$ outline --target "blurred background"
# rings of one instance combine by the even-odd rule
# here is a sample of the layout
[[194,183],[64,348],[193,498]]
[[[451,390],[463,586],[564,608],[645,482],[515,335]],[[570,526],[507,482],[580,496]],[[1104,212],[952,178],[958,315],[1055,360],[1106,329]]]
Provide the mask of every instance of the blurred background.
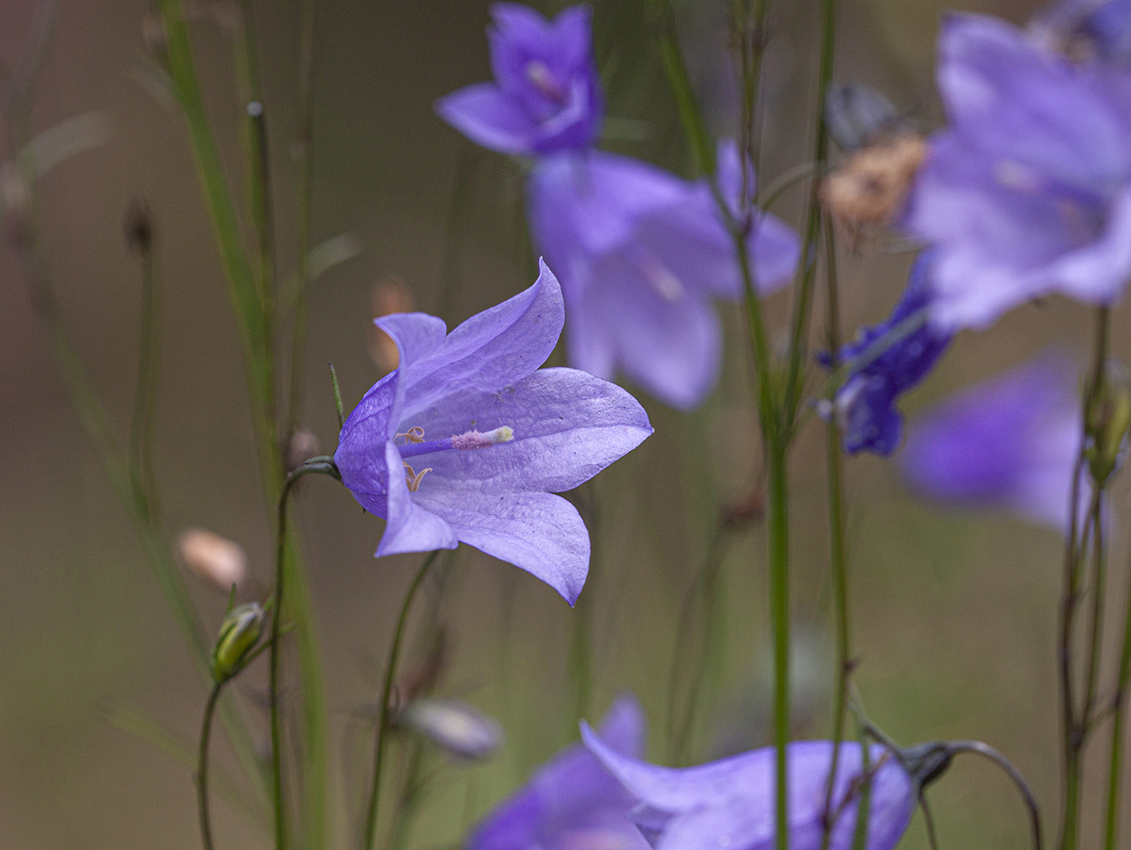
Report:
[[[0,258],[0,849],[199,847],[192,773],[168,753],[177,740],[193,748],[206,695],[143,555],[66,399],[6,228]],[[262,598],[271,584],[272,530],[262,507],[238,339],[181,115],[154,83],[143,0],[61,0],[32,115],[35,133],[89,112],[105,118],[106,140],[58,166],[41,184],[45,232],[64,319],[120,434],[126,435],[136,379],[141,266],[126,247],[122,222],[132,198],[145,197],[153,211],[162,294],[156,464],[163,528],[205,527],[241,543],[257,580],[241,593]],[[721,386],[701,412],[683,417],[642,395],[657,434],[583,492],[595,540],[590,581],[576,611],[530,576],[463,547],[441,597],[431,585],[429,598],[449,647],[439,692],[470,701],[503,723],[508,742],[493,761],[481,766],[445,765],[441,756],[408,847],[452,847],[477,818],[576,733],[578,715],[597,720],[617,692],[635,692],[650,719],[650,758],[670,762],[669,698],[693,682],[686,658],[676,657],[677,628],[722,508],[755,498],[760,463],[738,307],[723,304],[729,355]],[[466,142],[431,111],[437,96],[488,77],[487,3],[449,0],[403,3],[321,0],[317,21],[314,81],[313,242],[351,233],[361,252],[322,276],[310,292],[303,426],[332,454],[338,430],[327,364],[335,365],[348,409],[383,372],[369,353],[374,288],[401,280],[415,305],[454,324],[528,286],[536,274],[525,228],[520,167]],[[979,738],[1009,754],[1033,785],[1053,831],[1058,773],[1055,631],[1061,537],[1008,517],[938,510],[909,495],[893,462],[862,456],[847,463],[857,688],[873,720],[902,744],[938,738]],[[328,683],[336,825],[351,835],[370,749],[368,733],[395,615],[419,558],[372,559],[382,526],[331,480],[306,480],[296,501]],[[726,543],[708,626],[704,607],[680,646],[715,646],[684,762],[768,743],[770,689],[764,541],[755,510]],[[594,2],[595,49],[609,101],[606,147],[692,175],[689,156],[642,2]],[[815,419],[796,445],[792,459],[798,736],[827,737],[832,657],[822,434]],[[933,0],[842,0],[836,77],[876,85],[926,130],[943,121],[933,84],[934,41],[944,4]],[[1090,323],[1082,306],[1054,299],[1014,311],[989,332],[961,334],[934,374],[904,402],[907,413],[1057,345],[1084,356]],[[810,149],[816,2],[775,3],[766,77],[763,182],[804,161]],[[277,210],[280,269],[293,271],[298,4],[254,3]],[[1025,815],[1011,785],[989,767],[960,760],[930,794],[942,848],[1027,848]],[[227,4],[197,0],[191,26],[212,124],[238,182],[238,118]],[[718,133],[735,126],[723,4],[687,0],[676,11],[697,90]],[[885,316],[903,285],[910,257],[867,246],[841,257],[844,332]],[[30,0],[0,0],[0,60],[16,63],[40,7]],[[221,846],[267,847],[269,834],[218,799],[215,828]],[[194,597],[210,632],[223,617],[224,596],[194,582]],[[1023,22],[1037,4],[981,1],[976,9]],[[236,685],[252,707],[262,694],[261,669]],[[1116,521],[1111,570],[1125,574],[1126,542]],[[1115,354],[1126,357],[1127,310],[1116,312]],[[796,225],[801,194],[794,190],[775,211]],[[771,299],[771,326],[783,327],[789,296]],[[576,648],[588,642],[589,674],[578,688]],[[927,847],[918,815],[902,847]],[[220,734],[213,747],[219,765],[235,765]],[[1114,492],[1124,515],[1126,486]]]

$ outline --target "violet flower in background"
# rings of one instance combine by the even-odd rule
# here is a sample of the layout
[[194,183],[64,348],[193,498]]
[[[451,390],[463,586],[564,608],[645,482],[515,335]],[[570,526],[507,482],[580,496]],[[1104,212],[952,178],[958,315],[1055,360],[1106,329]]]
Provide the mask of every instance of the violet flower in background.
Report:
[[[699,406],[717,382],[722,357],[722,334],[711,297],[739,298],[742,290],[733,243],[705,180],[690,182],[644,162],[599,151],[564,153],[540,159],[531,174],[526,195],[534,243],[560,275],[568,312],[567,335],[570,364],[609,379],[619,370],[663,401],[684,410]],[[747,238],[758,291],[766,294],[786,284],[799,256],[799,240],[792,230],[771,215],[760,215]],[[724,145],[720,152],[719,186],[736,209],[742,184],[734,145]]]
[[[776,842],[775,805],[776,750],[768,747],[699,766],[679,769],[655,766],[617,752],[582,723],[582,736],[585,744],[638,801],[632,816],[646,833],[658,835],[655,846],[667,850],[770,850]],[[819,850],[822,842],[828,776],[834,748],[831,741],[807,741],[788,744],[790,847],[794,850]],[[909,824],[916,800],[916,783],[897,759],[881,745],[870,746],[871,799],[866,850],[889,850],[896,846]],[[828,850],[849,850],[853,845],[857,809],[864,776],[863,751],[859,743],[841,743],[833,790],[832,825]]]
[[1066,356],[1048,355],[965,391],[929,411],[910,425],[907,443],[899,461],[907,482],[922,494],[945,502],[977,508],[998,507],[1064,532],[1069,526],[1072,476],[1083,439],[1077,369]]
[[1029,26],[1036,37],[1054,48],[1063,50],[1070,58],[1085,61],[1096,60],[1104,62],[1126,63],[1131,57],[1131,0],[1063,0],[1047,8],[1034,17]]
[[[579,850],[586,848],[609,850],[648,850],[649,846],[628,815],[636,801],[589,751],[579,743],[560,753],[535,773],[526,786],[501,804],[474,829],[465,843],[465,850]],[[644,719],[639,705],[630,697],[622,697],[612,706],[601,724],[601,735],[611,749],[627,756],[641,756],[644,744]]]
[[566,8],[551,23],[528,6],[497,2],[490,7],[494,25],[488,29],[491,63],[496,82],[474,84],[442,97],[435,105],[441,117],[469,138],[487,148],[507,154],[542,154],[557,150],[585,148],[595,143],[602,122],[603,104],[599,78],[593,60],[591,46],[591,12],[585,5]]
[[1010,308],[1030,299],[1057,292],[1092,303],[1109,303],[1118,297],[1131,273],[1131,81],[1122,74],[1097,74],[1045,49],[1019,29],[994,18],[968,15],[945,18],[940,37],[938,82],[951,126],[932,137],[928,158],[917,179],[904,222],[912,234],[937,247],[932,316],[943,327],[985,327]]
[[642,442],[652,432],[645,410],[623,389],[579,370],[559,368],[538,370],[555,347],[563,326],[563,303],[558,281],[543,262],[539,277],[531,288],[465,321],[448,335],[441,319],[420,313],[396,314],[376,319],[376,324],[396,341],[401,365],[370,389],[344,423],[335,457],[343,482],[368,511],[388,520],[376,556],[456,547],[461,541],[530,572],[574,603],[587,575],[590,547],[587,530],[573,505],[555,494],[580,485]]
[[[902,416],[895,407],[897,397],[918,383],[928,374],[949,343],[952,336],[927,322],[907,333],[898,333],[904,322],[913,321],[914,314],[927,310],[931,299],[930,281],[934,259],[931,251],[919,255],[912,267],[906,289],[887,320],[878,325],[862,328],[854,342],[838,350],[836,362],[849,368],[848,377],[838,390],[832,410],[818,407],[824,417],[833,416],[841,427],[844,450],[850,453],[868,451],[881,455],[889,455],[898,445],[902,430]],[[854,359],[869,357],[873,345],[883,345],[882,339],[890,334],[898,336],[873,359],[857,368],[851,365]],[[834,361],[827,353],[817,357],[827,367]]]

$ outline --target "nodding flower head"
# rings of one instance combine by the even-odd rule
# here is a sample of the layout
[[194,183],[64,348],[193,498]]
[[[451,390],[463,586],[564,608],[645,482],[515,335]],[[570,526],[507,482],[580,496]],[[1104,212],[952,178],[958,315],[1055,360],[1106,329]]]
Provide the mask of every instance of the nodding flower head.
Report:
[[344,422],[335,459],[344,483],[364,507],[387,521],[376,555],[455,548],[461,541],[528,571],[558,590],[572,605],[587,575],[590,545],[587,530],[573,505],[555,494],[576,487],[639,444],[652,432],[645,410],[623,389],[583,372],[565,368],[539,369],[557,344],[564,320],[561,291],[556,278],[543,263],[538,280],[526,291],[471,318],[449,333],[441,319],[418,313],[388,315],[375,321],[398,345],[400,366],[372,387]]
[[494,24],[488,31],[492,68],[496,82],[474,84],[443,97],[435,104],[439,115],[474,142],[502,153],[534,155],[565,149],[581,149],[594,145],[602,123],[603,103],[599,79],[591,53],[591,12],[585,5],[566,8],[551,22],[529,7],[508,3],[495,3],[491,9]]

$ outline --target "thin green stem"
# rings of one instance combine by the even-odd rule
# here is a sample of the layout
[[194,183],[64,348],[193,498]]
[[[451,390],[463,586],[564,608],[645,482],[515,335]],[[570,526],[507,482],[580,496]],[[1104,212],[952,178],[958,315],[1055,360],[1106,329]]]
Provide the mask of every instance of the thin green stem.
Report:
[[220,153],[210,129],[192,53],[192,48],[181,0],[159,0],[166,36],[166,58],[175,93],[185,116],[199,176],[244,347],[250,398],[261,472],[268,501],[273,503],[282,484],[283,472],[275,425],[275,380],[269,337],[266,333],[264,304],[257,287],[242,241],[238,215],[226,180]]
[[[827,493],[830,533],[830,564],[833,577],[834,613],[836,624],[836,676],[834,688],[832,731],[833,755],[827,780],[821,850],[828,850],[832,825],[830,819],[847,703],[848,681],[852,670],[851,651],[850,614],[848,598],[847,557],[845,539],[844,494],[840,430],[833,417],[825,424],[827,477]],[[833,228],[825,226],[828,309],[826,343],[833,359],[832,367],[837,368],[836,359],[840,344],[838,284],[836,269],[836,248]],[[836,396],[829,396],[828,401],[833,404]]]
[[391,703],[396,670],[412,603],[431,567],[438,557],[440,549],[430,553],[419,569],[405,597],[396,625],[385,672],[378,715],[373,772],[361,849],[372,850],[375,843],[381,778],[387,738],[392,718]]
[[285,850],[289,843],[286,818],[280,706],[279,696],[282,686],[280,639],[285,593],[290,583],[286,568],[292,558],[288,556],[287,511],[289,496],[299,480],[309,474],[324,474],[341,479],[337,469],[330,458],[315,458],[289,474],[284,481],[279,498],[277,510],[276,565],[274,604],[271,621],[268,706],[270,719],[272,781],[272,794],[274,815],[275,843],[277,850]]
[[1111,747],[1106,807],[1104,850],[1116,850],[1119,829],[1122,771],[1123,758],[1125,749],[1124,736],[1125,707],[1129,685],[1131,681],[1131,584],[1129,584],[1124,617],[1124,628],[1117,680],[1112,709],[1113,715]]
[[[1094,665],[1098,663],[1099,635],[1096,624],[1092,623],[1092,647],[1088,662],[1080,711],[1077,715],[1073,690],[1072,647],[1074,622],[1081,591],[1084,564],[1088,551],[1087,534],[1092,531],[1092,546],[1102,560],[1103,540],[1102,523],[1098,521],[1106,481],[1096,481],[1095,465],[1089,462],[1089,452],[1098,451],[1103,442],[1103,422],[1096,422],[1096,414],[1106,389],[1110,328],[1110,309],[1102,305],[1097,308],[1092,362],[1083,403],[1083,436],[1078,463],[1073,473],[1069,540],[1066,548],[1064,594],[1061,607],[1060,662],[1064,772],[1060,850],[1076,850],[1078,843],[1083,753],[1090,729],[1090,710],[1095,688]],[[1083,468],[1088,468],[1091,493],[1083,542],[1077,543],[1081,489],[1080,480]],[[1102,599],[1098,599],[1093,609],[1093,617],[1102,612]],[[1104,595],[1104,588],[1098,585],[1093,591],[1099,596]],[[1101,561],[1097,561],[1097,571],[1103,573]]]
[[213,717],[216,705],[224,683],[218,681],[213,686],[206,704],[199,743],[197,768],[195,773],[198,801],[198,810],[203,846],[204,850],[213,850],[213,841],[209,808],[208,769],[209,747]]
[[[135,243],[140,255],[142,275],[142,301],[137,380],[130,432],[128,456],[133,473],[143,489],[146,500],[156,513],[157,487],[154,479],[153,458],[154,425],[157,390],[159,348],[158,342],[160,293],[153,253],[152,221],[147,208],[140,204],[135,211],[138,223]],[[140,232],[143,227],[147,233]]]
[[301,8],[301,27],[298,87],[296,106],[296,141],[295,145],[297,228],[296,248],[297,280],[293,301],[290,377],[286,434],[288,440],[296,432],[302,411],[303,385],[303,361],[306,344],[306,309],[310,272],[309,255],[311,248],[312,211],[313,99],[314,42],[317,13],[317,0],[303,0]]
[[1089,521],[1092,527],[1092,552],[1093,568],[1092,572],[1093,602],[1088,651],[1087,675],[1081,720],[1087,730],[1092,726],[1098,683],[1099,669],[1102,653],[1102,630],[1103,626],[1106,574],[1106,552],[1105,539],[1102,526],[1102,500],[1094,498]]
[[[816,255],[824,219],[819,200],[819,180],[813,180],[805,212],[806,232],[798,268],[788,368],[783,397],[783,414],[786,432],[792,432],[801,398],[804,359],[807,352],[807,339],[812,297],[816,279]],[[824,106],[832,80],[835,48],[837,0],[822,0],[821,45],[820,49],[814,137],[812,162],[824,163],[828,156],[828,131],[824,117]]]
[[788,850],[789,843],[788,816],[788,746],[791,731],[789,565],[789,528],[787,463],[788,445],[776,439],[768,439],[766,443],[768,502],[768,517],[770,596],[774,662],[774,739],[776,758],[775,804],[776,850]]
[[[669,679],[668,733],[670,761],[680,765],[686,759],[697,708],[702,695],[704,675],[707,667],[710,642],[706,636],[698,644],[698,655],[690,658],[685,657],[684,650],[695,645],[691,638],[691,627],[697,620],[710,630],[715,622],[715,604],[718,599],[716,588],[728,541],[726,523],[721,521],[712,537],[702,564],[683,603],[676,635]],[[691,678],[684,689],[678,687],[679,673],[689,669]],[[695,618],[695,601],[703,599],[705,607],[700,617]],[[678,703],[681,691],[684,695],[682,711]]]

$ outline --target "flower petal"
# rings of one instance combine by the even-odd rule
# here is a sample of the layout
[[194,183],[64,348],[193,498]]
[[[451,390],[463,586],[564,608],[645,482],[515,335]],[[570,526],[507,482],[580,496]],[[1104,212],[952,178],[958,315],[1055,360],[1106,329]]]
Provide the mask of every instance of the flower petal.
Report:
[[[398,423],[410,420],[455,392],[495,392],[519,381],[533,372],[547,359],[555,347],[564,323],[564,310],[559,282],[544,262],[540,264],[540,275],[531,287],[501,304],[473,316],[453,330],[425,359],[409,363],[403,372],[401,382],[406,401]],[[394,316],[377,321],[401,346],[400,325]]]
[[388,491],[387,525],[375,555],[379,557],[400,553],[432,551],[438,549],[454,549],[459,545],[457,534],[447,522],[418,504],[411,497],[406,483],[404,463],[397,448],[391,440],[383,443],[387,469]]
[[448,481],[445,487],[428,487],[426,481],[415,495],[416,508],[445,523],[458,539],[492,556],[526,570],[555,589],[572,605],[576,602],[588,572],[590,545],[587,529],[573,505],[559,496],[537,492],[516,494],[480,486],[479,482]]
[[529,116],[494,83],[477,83],[458,90],[438,99],[434,107],[438,115],[470,139],[486,148],[508,154],[531,153],[536,127]]
[[491,492],[532,491],[562,492],[573,489],[640,444],[652,431],[646,412],[629,393],[617,386],[577,369],[553,368],[539,370],[517,384],[497,392],[457,392],[421,415],[420,421],[428,423],[429,437],[437,439],[475,429],[485,432],[506,425],[514,431],[513,440],[483,449],[445,452],[422,456],[435,471],[416,494],[419,499],[451,484],[461,490],[471,486]]

